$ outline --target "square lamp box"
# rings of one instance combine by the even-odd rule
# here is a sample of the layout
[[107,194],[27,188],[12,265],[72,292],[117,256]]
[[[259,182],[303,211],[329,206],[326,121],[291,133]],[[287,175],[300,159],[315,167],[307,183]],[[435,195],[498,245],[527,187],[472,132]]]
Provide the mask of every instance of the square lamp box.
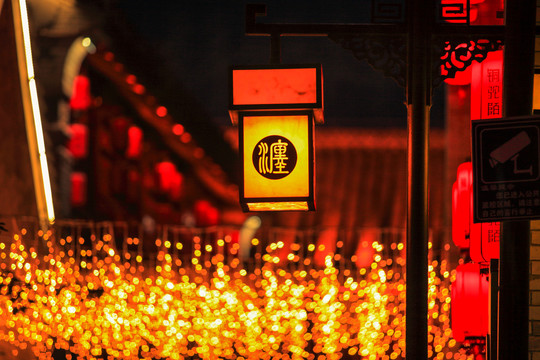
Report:
[[315,210],[314,123],[323,123],[322,70],[321,65],[272,65],[270,66],[252,66],[232,67],[230,75],[230,114],[232,122],[239,127],[239,148],[242,165],[242,174],[240,188],[240,203],[244,211],[274,211]]

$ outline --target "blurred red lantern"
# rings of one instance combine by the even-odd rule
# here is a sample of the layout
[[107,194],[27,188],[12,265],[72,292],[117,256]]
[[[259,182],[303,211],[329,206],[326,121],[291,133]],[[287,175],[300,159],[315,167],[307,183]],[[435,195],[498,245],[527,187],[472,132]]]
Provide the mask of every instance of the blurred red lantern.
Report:
[[219,220],[219,213],[218,209],[213,206],[209,201],[205,200],[197,200],[194,205],[194,214],[196,222],[196,226],[200,227],[204,227],[213,226],[217,225]]
[[169,195],[171,199],[171,200],[176,201],[180,199],[182,194],[182,188],[184,180],[183,175],[179,172],[175,168],[171,178],[170,181]]
[[87,200],[87,177],[85,173],[79,172],[73,172],[70,179],[71,183],[71,205],[74,207],[79,207],[85,205]]
[[141,155],[142,151],[142,147],[143,131],[139,127],[135,126],[130,126],[128,129],[128,141],[126,151],[126,157],[129,159],[136,159]]
[[480,264],[468,263],[457,267],[456,281],[452,283],[451,294],[451,320],[453,335],[454,339],[460,342],[464,341],[468,338],[485,337],[488,331],[489,307],[489,282],[487,278],[480,273]]
[[172,186],[172,180],[176,171],[177,173],[176,167],[172,162],[168,161],[163,161],[155,164],[155,170],[157,177],[157,183],[158,187],[161,192],[167,193],[171,190]]
[[469,248],[469,244],[470,224],[471,220],[470,211],[471,211],[469,203],[472,190],[472,162],[466,162],[459,165],[457,172],[457,180],[453,187],[452,200],[452,239],[455,245],[464,249]]
[[79,75],[74,78],[72,93],[70,101],[70,106],[73,110],[82,111],[86,110],[90,107],[91,103],[90,83],[89,78],[83,75]]
[[86,157],[88,153],[88,130],[86,125],[77,123],[75,123],[70,125],[70,130],[71,136],[68,142],[67,147],[72,156],[77,159],[81,159]]

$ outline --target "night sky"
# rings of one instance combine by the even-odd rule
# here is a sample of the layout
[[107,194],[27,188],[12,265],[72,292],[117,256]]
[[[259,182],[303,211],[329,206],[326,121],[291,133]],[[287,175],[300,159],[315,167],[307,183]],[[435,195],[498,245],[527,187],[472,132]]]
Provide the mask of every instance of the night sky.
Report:
[[[209,116],[221,125],[228,125],[228,73],[230,65],[268,64],[270,55],[270,41],[268,37],[245,36],[245,5],[251,2],[242,0],[226,1],[222,0],[166,1],[121,0],[120,5],[134,31],[135,36],[152,45],[176,82],[202,104]],[[395,127],[406,127],[406,114],[404,90],[391,79],[374,70],[364,61],[357,60],[352,53],[326,37],[285,37],[282,41],[282,60],[284,64],[321,63],[323,67],[326,126]],[[369,21],[370,1],[339,1],[331,2],[323,0],[300,1],[266,0],[268,16],[259,20],[274,23],[360,23]],[[432,127],[444,127],[443,90],[440,86],[435,92],[432,111]]]

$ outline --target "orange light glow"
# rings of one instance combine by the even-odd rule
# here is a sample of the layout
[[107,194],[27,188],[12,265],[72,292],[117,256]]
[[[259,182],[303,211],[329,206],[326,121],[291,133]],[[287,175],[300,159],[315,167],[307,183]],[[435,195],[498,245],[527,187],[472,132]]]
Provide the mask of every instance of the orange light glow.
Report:
[[[157,238],[153,249],[143,248],[142,241],[134,248],[117,250],[112,235],[106,232],[93,233],[88,240],[73,234],[62,239],[56,236],[65,232],[54,229],[39,235],[40,251],[27,245],[34,242],[34,235],[15,234],[10,241],[0,243],[1,270],[0,275],[0,341],[6,341],[21,349],[29,348],[39,359],[50,359],[57,349],[67,352],[68,357],[83,359],[109,358],[122,359],[157,358],[183,359],[197,357],[203,359],[340,359],[344,353],[370,359],[404,359],[405,306],[404,260],[399,252],[391,251],[375,240],[372,263],[367,267],[351,271],[350,260],[329,252],[322,267],[304,265],[305,256],[293,256],[287,266],[282,266],[275,254],[286,246],[280,239],[254,241],[256,265],[245,268],[235,254],[239,243],[231,244],[229,235],[209,243],[208,236],[177,239]],[[461,353],[450,328],[450,301],[449,282],[455,280],[455,271],[449,271],[447,262],[431,261],[429,268],[429,350],[431,358],[465,360],[467,356]],[[301,245],[292,243],[288,250],[296,255],[318,250],[312,241]],[[183,240],[195,246],[190,261],[180,262],[179,250]],[[135,238],[125,238],[122,242],[133,246]],[[395,244],[389,244],[390,249],[400,248]]]

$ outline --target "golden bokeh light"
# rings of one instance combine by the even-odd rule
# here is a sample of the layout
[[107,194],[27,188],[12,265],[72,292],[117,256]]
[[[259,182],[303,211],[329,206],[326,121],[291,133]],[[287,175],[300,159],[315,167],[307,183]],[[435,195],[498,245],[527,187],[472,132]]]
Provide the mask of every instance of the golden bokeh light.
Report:
[[[52,230],[33,238],[25,230],[0,243],[0,340],[8,342],[20,349],[30,349],[39,359],[53,359],[53,353],[73,359],[301,359],[315,360],[348,358],[375,360],[405,359],[405,289],[404,262],[398,250],[403,244],[383,245],[375,241],[372,266],[360,269],[342,254],[328,254],[321,268],[304,261],[317,247],[313,244],[293,244],[282,259],[276,255],[287,245],[278,240],[265,244],[263,237],[250,242],[258,252],[251,267],[236,256],[238,247],[228,235],[206,244],[201,237],[185,239],[156,239],[151,243],[156,247],[155,258],[142,251],[143,239],[123,238],[124,249],[117,249],[113,235],[96,233],[86,237],[79,234],[61,236]],[[432,260],[429,269],[429,358],[463,360],[469,358],[452,337],[450,326],[450,298],[449,285],[455,275],[446,262]],[[193,248],[189,261],[180,260],[180,249]]]

